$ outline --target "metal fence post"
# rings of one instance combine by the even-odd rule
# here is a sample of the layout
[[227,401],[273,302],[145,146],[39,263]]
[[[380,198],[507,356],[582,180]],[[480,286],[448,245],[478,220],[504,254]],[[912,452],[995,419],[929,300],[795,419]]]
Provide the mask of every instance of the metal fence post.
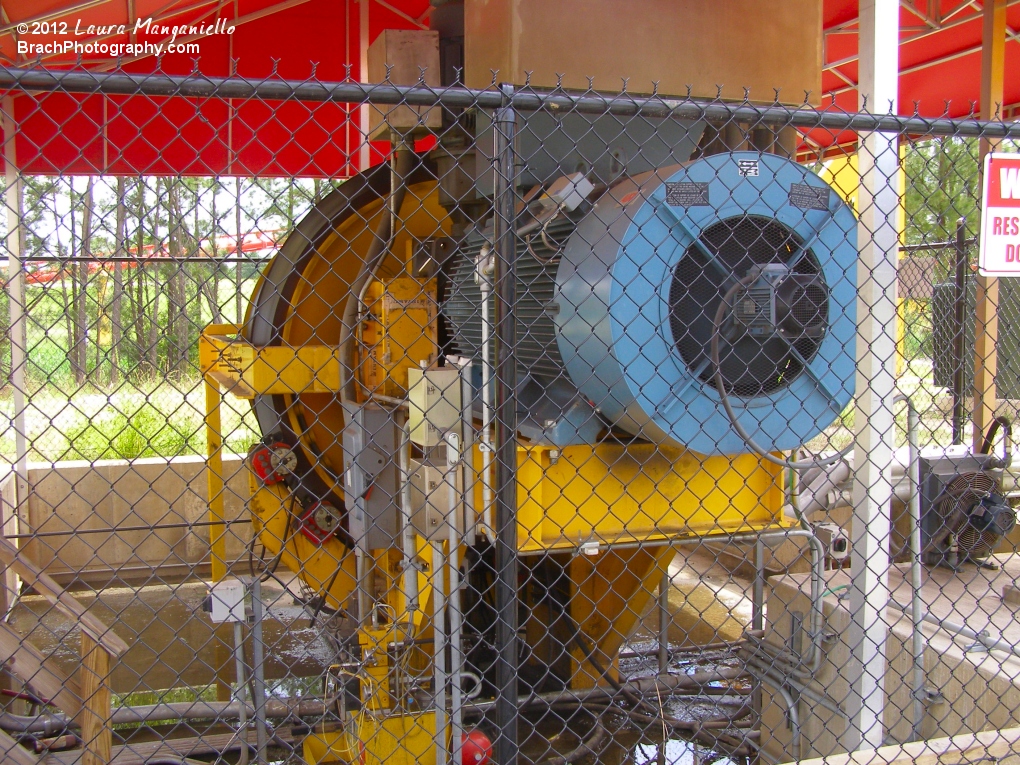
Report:
[[[7,533],[9,529],[17,535],[21,519],[27,517],[30,488],[28,484],[28,443],[26,417],[27,328],[26,317],[26,299],[23,254],[25,232],[23,213],[23,182],[17,163],[15,144],[17,130],[13,97],[3,98],[4,150],[6,188],[7,224],[6,246],[8,262],[8,290],[10,318],[9,340],[11,347],[11,361],[10,382],[13,388],[13,416],[15,448],[15,498],[11,505],[15,509],[13,523],[8,526],[8,519],[0,517],[0,532]],[[6,612],[8,593],[3,592],[4,612]]]
[[[861,134],[857,152],[860,173],[859,222],[860,255],[857,268],[857,310],[854,479],[853,498],[851,585],[849,592],[850,625],[846,637],[852,655],[845,668],[850,686],[847,708],[849,723],[841,744],[849,751],[884,744],[885,677],[890,555],[888,541],[891,528],[892,468],[896,424],[892,405],[896,384],[896,298],[899,233],[897,224],[899,159],[897,134],[872,130]],[[897,94],[899,4],[891,0],[873,0],[860,6],[860,98],[873,112],[894,111]]]
[[964,401],[965,395],[965,371],[964,362],[966,342],[966,273],[967,263],[966,240],[966,218],[962,217],[957,221],[954,254],[955,276],[954,288],[953,363],[952,395],[953,399],[952,422],[952,444],[962,444],[965,415]]
[[517,523],[516,364],[516,320],[513,309],[516,301],[515,148],[516,116],[512,102],[513,86],[504,84],[501,88],[504,103],[496,112],[494,122],[495,217],[493,234],[496,254],[494,280],[495,308],[495,400],[496,414],[494,448],[496,453],[495,552],[495,594],[497,617],[496,635],[497,657],[496,688],[496,719],[499,735],[494,745],[495,762],[501,765],[514,765],[518,755],[517,611],[518,595]]

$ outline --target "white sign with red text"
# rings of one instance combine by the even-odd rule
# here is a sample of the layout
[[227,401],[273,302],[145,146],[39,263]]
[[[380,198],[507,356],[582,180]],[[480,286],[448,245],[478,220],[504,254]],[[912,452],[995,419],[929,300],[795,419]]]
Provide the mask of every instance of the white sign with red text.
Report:
[[1020,154],[990,153],[985,157],[983,180],[983,196],[979,253],[979,272],[986,276],[1020,276]]

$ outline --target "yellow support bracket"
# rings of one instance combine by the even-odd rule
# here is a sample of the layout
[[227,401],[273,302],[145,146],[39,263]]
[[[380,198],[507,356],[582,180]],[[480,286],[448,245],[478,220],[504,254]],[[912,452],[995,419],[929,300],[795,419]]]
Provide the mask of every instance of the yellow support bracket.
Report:
[[240,338],[241,326],[232,324],[211,324],[203,331],[199,343],[200,366],[204,377],[238,398],[251,399],[258,395],[294,393],[327,393],[339,390],[340,373],[339,348],[321,345],[307,345],[299,347],[277,346],[257,347]]

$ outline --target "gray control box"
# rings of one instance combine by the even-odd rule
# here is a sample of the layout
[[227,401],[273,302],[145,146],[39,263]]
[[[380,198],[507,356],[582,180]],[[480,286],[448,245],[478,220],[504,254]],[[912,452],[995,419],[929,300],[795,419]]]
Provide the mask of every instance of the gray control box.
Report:
[[388,548],[397,543],[399,526],[398,469],[394,458],[397,453],[397,427],[391,412],[370,403],[357,410],[343,432],[345,503],[347,507],[350,533],[357,547],[363,551]]

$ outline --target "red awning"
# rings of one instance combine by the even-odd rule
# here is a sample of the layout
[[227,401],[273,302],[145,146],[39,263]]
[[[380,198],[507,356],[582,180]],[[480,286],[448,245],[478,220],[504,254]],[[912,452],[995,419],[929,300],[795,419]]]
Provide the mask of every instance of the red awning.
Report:
[[[127,71],[227,76],[234,72],[248,78],[320,79],[331,81],[360,77],[359,3],[352,0],[85,0],[4,0],[5,21],[0,28],[0,56],[8,66],[42,65],[110,70],[116,63],[108,54],[89,53],[93,45],[149,45],[148,51],[131,51],[121,62]],[[236,102],[51,94],[14,99],[19,128],[18,163],[29,173],[182,173],[200,175],[298,175],[338,178],[354,171],[360,135],[346,107],[334,104]],[[963,0],[903,0],[901,9],[900,114],[937,115],[965,116],[977,110],[980,85],[982,14],[980,3]],[[824,0],[824,102],[852,112],[857,109],[857,0]],[[370,3],[369,40],[383,29],[428,27],[429,0],[361,0]],[[1007,13],[1005,115],[1011,118],[1020,106],[1020,0],[1011,0]],[[173,53],[157,58],[151,51],[171,43],[200,45],[199,54]],[[171,31],[181,26],[199,26],[199,35]],[[29,45],[50,44],[43,54]]]

